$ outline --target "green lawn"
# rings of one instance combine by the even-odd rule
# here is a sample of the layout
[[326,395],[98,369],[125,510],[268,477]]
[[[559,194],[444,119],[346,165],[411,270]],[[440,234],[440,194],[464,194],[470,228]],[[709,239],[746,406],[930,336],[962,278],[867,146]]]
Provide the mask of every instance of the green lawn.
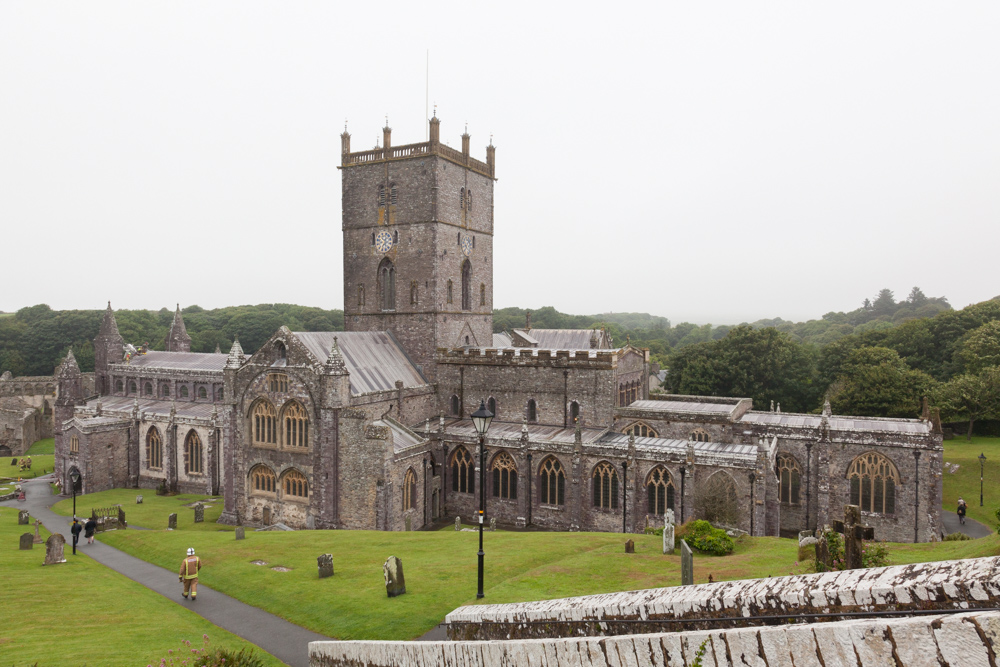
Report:
[[28,449],[27,454],[32,456],[34,460],[34,455],[41,455],[46,454],[50,455],[54,454],[54,438],[50,438],[37,441]]
[[[175,569],[187,547],[195,547],[206,563],[200,579],[209,586],[317,632],[343,639],[410,639],[425,633],[457,606],[475,602],[477,533],[446,530],[423,532],[327,531],[259,532],[248,530],[244,541],[235,541],[232,532],[219,532],[214,524],[199,525],[197,531],[187,522],[177,530],[117,531],[101,535],[102,541],[165,568]],[[624,535],[611,533],[498,532],[486,534],[486,603],[512,602],[675,585],[680,583],[680,556],[661,554],[659,536],[634,535],[636,554],[624,554]],[[778,538],[745,538],[732,555],[723,558],[695,555],[695,581],[742,579],[810,572],[811,564],[797,565],[797,542]],[[914,545],[890,545],[893,562],[905,563],[1000,554],[1000,537],[992,536],[981,540]],[[381,565],[390,554],[403,559],[408,594],[394,599],[386,598]],[[164,518],[178,498],[148,496],[142,510]],[[316,557],[324,553],[333,553],[336,575],[318,581]],[[102,505],[131,496],[134,504],[134,491],[117,490],[90,496],[92,503]],[[292,568],[289,572],[273,571],[274,566]],[[267,565],[252,564],[253,560],[265,560]]]
[[[11,665],[109,665],[136,665],[157,664],[172,648],[176,656],[182,640],[191,641],[193,646],[200,647],[204,633],[210,637],[211,645],[239,649],[245,647],[253,648],[268,665],[282,665],[280,661],[173,602],[81,555],[72,556],[70,544],[66,548],[67,564],[44,566],[45,545],[35,545],[31,551],[21,551],[15,546],[27,527],[17,525],[18,507],[0,507],[0,597],[4,609],[0,632],[0,665]],[[49,533],[43,528],[40,533],[46,538]]]
[[[178,515],[177,530],[196,530],[212,532],[225,531],[232,532],[235,528],[215,523],[224,509],[221,497],[215,501],[210,500],[212,496],[189,494],[181,494],[173,496],[157,496],[153,489],[116,489],[95,494],[78,495],[76,499],[78,516],[90,516],[90,508],[103,507],[121,504],[126,514],[126,519],[129,526],[151,529],[167,529],[169,514],[174,513]],[[72,516],[73,499],[65,499],[52,507],[53,512],[66,516]],[[194,524],[194,509],[186,506],[202,500],[206,506],[203,523]],[[143,504],[136,504],[136,495],[142,495],[144,499]]]
[[[1000,438],[982,437],[973,436],[971,444],[963,436],[944,442],[944,461],[949,464],[959,464],[959,468],[953,475],[948,465],[943,473],[943,507],[945,511],[955,512],[958,498],[963,497],[968,504],[968,516],[995,529],[997,525],[995,511],[1000,505]],[[984,507],[979,507],[980,487],[980,463],[977,457],[982,453],[987,457],[983,467]]]
[[31,479],[52,472],[54,468],[54,457],[52,454],[44,455],[39,455],[31,454],[32,466],[30,470],[19,471],[19,465],[11,465],[11,460],[15,458],[19,459],[25,457],[3,457],[0,461],[0,477],[16,480],[19,476],[23,479]]

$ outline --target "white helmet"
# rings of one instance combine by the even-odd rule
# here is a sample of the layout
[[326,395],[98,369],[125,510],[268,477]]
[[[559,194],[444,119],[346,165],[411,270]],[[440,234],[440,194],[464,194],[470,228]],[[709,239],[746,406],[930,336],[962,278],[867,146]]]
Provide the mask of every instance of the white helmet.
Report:
[[187,555],[190,556],[195,555],[195,549],[193,548],[188,548],[187,551]]

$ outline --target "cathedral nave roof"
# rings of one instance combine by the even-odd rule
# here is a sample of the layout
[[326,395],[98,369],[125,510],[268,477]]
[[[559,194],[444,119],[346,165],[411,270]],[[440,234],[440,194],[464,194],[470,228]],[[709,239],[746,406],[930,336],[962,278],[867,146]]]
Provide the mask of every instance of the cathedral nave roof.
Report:
[[352,332],[293,332],[294,336],[304,345],[320,364],[326,364],[335,336],[350,377],[351,393],[355,395],[396,389],[396,381],[402,381],[404,388],[425,386],[427,382],[396,340],[388,332],[376,331]]

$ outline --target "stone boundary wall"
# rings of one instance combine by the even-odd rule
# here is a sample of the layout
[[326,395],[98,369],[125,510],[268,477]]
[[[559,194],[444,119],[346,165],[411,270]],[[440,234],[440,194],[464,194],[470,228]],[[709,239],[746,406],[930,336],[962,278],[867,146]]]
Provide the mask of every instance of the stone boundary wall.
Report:
[[454,640],[518,639],[631,634],[677,630],[705,630],[736,627],[748,624],[765,625],[792,623],[804,616],[814,621],[830,620],[830,614],[922,610],[987,609],[1000,607],[1000,557],[981,558],[751,580],[744,580],[510,604],[463,606],[446,615],[449,637]]
[[743,628],[711,632],[691,632],[598,638],[465,642],[312,642],[309,646],[311,667],[514,667],[654,667],[691,667],[703,646],[702,667],[742,666],[751,667],[941,667],[993,667],[1000,644],[1000,612],[965,612],[958,614],[879,620],[870,619],[761,628]]

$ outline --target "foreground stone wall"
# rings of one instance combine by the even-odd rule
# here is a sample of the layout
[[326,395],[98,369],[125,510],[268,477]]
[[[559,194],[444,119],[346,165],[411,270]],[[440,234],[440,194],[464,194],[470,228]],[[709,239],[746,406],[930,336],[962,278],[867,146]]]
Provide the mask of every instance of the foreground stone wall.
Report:
[[630,634],[677,629],[680,618],[685,629],[706,630],[752,624],[759,625],[794,622],[806,614],[820,621],[827,614],[998,608],[1000,604],[1000,558],[992,557],[815,574],[656,589],[512,604],[464,606],[447,615],[449,637],[458,640],[476,640]]
[[[687,632],[633,635],[621,637],[469,642],[310,642],[310,666],[315,667],[434,667],[511,666],[554,667],[581,666],[604,667],[689,667],[697,663],[705,667],[739,666],[756,667],[913,667],[922,666],[988,667],[995,664],[995,655],[1000,646],[1000,615],[996,612],[967,612],[951,615],[936,615],[899,619],[846,621],[761,628],[744,628],[710,632]],[[695,662],[703,648],[700,664]]]

